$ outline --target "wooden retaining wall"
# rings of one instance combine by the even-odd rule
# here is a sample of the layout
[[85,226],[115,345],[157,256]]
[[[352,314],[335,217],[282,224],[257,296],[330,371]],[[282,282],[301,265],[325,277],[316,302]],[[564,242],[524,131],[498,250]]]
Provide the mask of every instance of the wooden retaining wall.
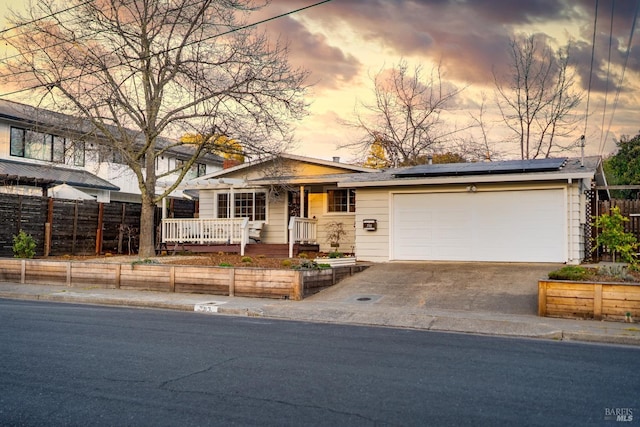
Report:
[[542,316],[572,318],[586,318],[600,320],[604,319],[611,320],[625,321],[628,312],[634,322],[640,321],[640,284],[618,283],[601,283],[562,281],[540,280],[538,290],[538,314]]
[[0,281],[34,284],[62,285],[72,287],[83,287],[87,286],[105,288],[185,293],[194,293],[301,300],[304,296],[334,284],[341,279],[363,269],[367,266],[355,266],[321,270],[291,270],[170,265],[166,264],[106,263],[94,262],[0,259]]

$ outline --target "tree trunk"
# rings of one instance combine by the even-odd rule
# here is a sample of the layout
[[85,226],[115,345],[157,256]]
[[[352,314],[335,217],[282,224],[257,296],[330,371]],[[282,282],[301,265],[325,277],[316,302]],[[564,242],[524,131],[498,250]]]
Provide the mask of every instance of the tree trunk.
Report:
[[155,205],[152,199],[143,196],[142,201],[140,219],[139,252],[139,256],[143,258],[151,257],[155,255],[155,247],[154,240],[155,232],[154,221]]

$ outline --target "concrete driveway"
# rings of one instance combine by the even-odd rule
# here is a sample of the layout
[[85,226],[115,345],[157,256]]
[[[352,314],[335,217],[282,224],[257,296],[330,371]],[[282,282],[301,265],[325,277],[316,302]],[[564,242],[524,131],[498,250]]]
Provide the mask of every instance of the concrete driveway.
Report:
[[392,307],[418,308],[486,312],[508,314],[537,314],[537,281],[542,278],[546,278],[548,272],[560,268],[563,264],[487,263],[431,262],[391,262],[389,263],[375,264],[367,270],[345,279],[336,285],[306,299],[310,301],[344,303],[374,304]]

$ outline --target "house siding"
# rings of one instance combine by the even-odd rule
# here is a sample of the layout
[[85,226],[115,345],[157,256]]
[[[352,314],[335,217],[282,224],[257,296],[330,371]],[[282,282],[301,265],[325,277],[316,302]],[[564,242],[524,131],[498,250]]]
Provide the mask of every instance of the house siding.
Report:
[[[389,260],[390,238],[390,204],[391,190],[387,189],[371,189],[357,188],[356,201],[357,205],[355,223],[356,252],[358,259],[366,260],[376,262],[385,262]],[[366,219],[374,219],[378,222],[376,231],[366,231],[363,227],[363,221]]]
[[274,244],[287,243],[288,221],[286,210],[286,195],[282,195],[276,199],[270,199],[268,203],[267,220],[263,227],[261,238],[263,243]]

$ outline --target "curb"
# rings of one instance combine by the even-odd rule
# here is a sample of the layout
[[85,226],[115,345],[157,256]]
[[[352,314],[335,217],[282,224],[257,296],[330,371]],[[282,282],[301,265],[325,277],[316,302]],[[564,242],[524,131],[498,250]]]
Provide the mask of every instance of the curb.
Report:
[[[256,317],[293,321],[315,322],[332,324],[400,328],[448,333],[463,333],[490,336],[513,337],[553,340],[640,346],[640,334],[627,333],[620,331],[616,334],[596,333],[585,331],[573,331],[551,326],[533,325],[523,322],[495,319],[473,319],[427,314],[418,316],[413,313],[400,312],[395,314],[391,311],[380,313],[373,319],[371,314],[347,311],[336,308],[328,310],[309,307],[305,310],[298,308],[291,310],[268,307],[249,307],[220,305],[215,312],[208,312],[204,314],[216,314],[233,316]],[[181,311],[195,311],[196,304],[184,302],[180,303],[157,301],[127,299],[110,297],[73,295],[61,292],[56,294],[31,294],[16,292],[0,292],[0,298],[19,300],[40,301],[142,308],[151,308]]]

